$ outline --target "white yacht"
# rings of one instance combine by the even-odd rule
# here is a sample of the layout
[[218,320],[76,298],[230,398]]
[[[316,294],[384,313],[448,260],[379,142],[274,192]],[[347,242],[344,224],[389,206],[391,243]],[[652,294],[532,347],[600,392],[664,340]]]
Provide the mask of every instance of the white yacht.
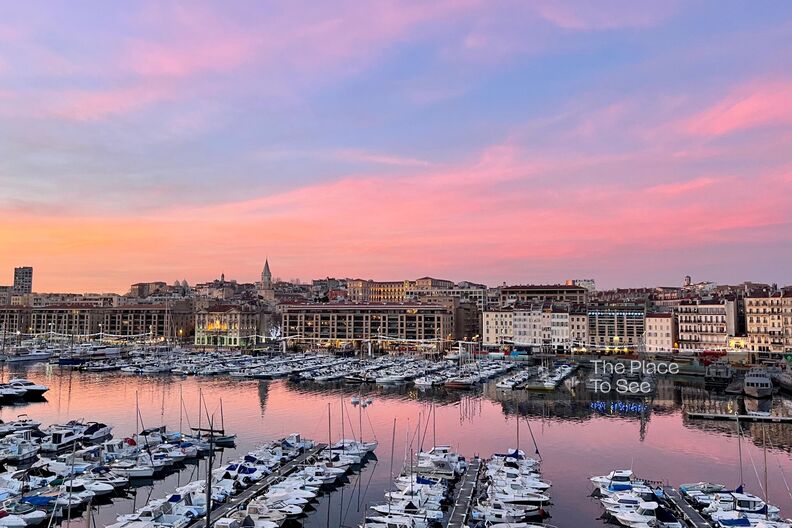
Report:
[[51,431],[49,435],[41,444],[41,450],[47,452],[55,452],[70,447],[82,438],[82,434],[77,432],[72,429],[59,428]]
[[25,389],[26,393],[23,395],[26,397],[40,397],[49,390],[48,386],[36,383],[28,379],[22,378],[14,378],[8,381],[8,385],[22,389]]
[[13,464],[23,463],[34,459],[40,451],[40,446],[32,440],[32,436],[30,430],[17,432],[0,440],[0,461],[7,461]]

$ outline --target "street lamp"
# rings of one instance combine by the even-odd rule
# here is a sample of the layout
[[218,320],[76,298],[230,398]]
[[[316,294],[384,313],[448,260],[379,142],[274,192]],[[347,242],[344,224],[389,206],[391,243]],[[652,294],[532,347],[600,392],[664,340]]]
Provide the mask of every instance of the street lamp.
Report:
[[102,344],[103,340],[103,324],[100,323],[99,326],[99,331],[100,329],[99,336],[100,344]]

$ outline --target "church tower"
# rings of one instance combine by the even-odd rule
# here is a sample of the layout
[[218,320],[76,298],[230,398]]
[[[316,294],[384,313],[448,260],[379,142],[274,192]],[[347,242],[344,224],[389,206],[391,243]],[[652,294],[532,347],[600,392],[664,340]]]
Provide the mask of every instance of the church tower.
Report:
[[259,295],[267,301],[271,302],[275,302],[275,294],[272,280],[272,276],[268,262],[268,259],[265,259],[265,264],[261,276],[261,281],[259,284]]

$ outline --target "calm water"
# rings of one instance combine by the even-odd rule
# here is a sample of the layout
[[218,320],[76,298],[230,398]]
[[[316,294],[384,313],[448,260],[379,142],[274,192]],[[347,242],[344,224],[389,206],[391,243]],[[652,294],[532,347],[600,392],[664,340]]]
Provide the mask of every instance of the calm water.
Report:
[[[543,459],[543,476],[553,482],[552,523],[562,528],[602,526],[600,503],[590,498],[589,476],[603,474],[615,468],[632,467],[640,476],[673,484],[706,480],[736,485],[739,478],[736,424],[687,421],[681,411],[680,386],[701,383],[695,380],[662,379],[654,399],[602,400],[571,381],[550,395],[499,391],[491,384],[476,392],[421,391],[414,388],[363,388],[375,402],[362,412],[348,402],[361,389],[339,385],[294,384],[286,381],[235,381],[225,378],[140,377],[118,373],[82,373],[42,364],[29,367],[13,367],[12,372],[51,386],[45,401],[1,408],[0,418],[7,421],[24,412],[47,424],[82,418],[113,424],[116,438],[135,432],[135,400],[137,394],[145,427],[163,424],[178,430],[181,396],[188,415],[182,415],[183,425],[197,425],[199,388],[219,420],[219,402],[222,397],[226,429],[238,434],[238,449],[226,449],[221,456],[224,461],[261,443],[294,432],[325,442],[328,437],[328,405],[333,439],[341,435],[341,401],[345,402],[344,433],[359,436],[361,423],[364,439],[378,439],[377,461],[371,461],[336,492],[325,496],[303,523],[309,527],[357,526],[368,504],[383,501],[383,493],[390,481],[391,451],[394,471],[401,470],[408,443],[421,417],[424,447],[433,445],[433,430],[430,409],[436,409],[436,443],[453,445],[462,454],[487,456],[517,444],[517,415],[521,416],[520,447],[533,452],[532,433]],[[770,501],[781,507],[783,515],[792,517],[792,497],[785,482],[792,479],[792,427],[774,424],[765,427],[768,440],[767,462]],[[114,522],[117,514],[131,512],[152,497],[162,497],[177,486],[204,475],[204,463],[198,463],[153,484],[138,487],[135,493],[99,507],[93,518],[99,527]],[[743,444],[744,480],[749,491],[760,495],[765,470],[761,426],[746,426]],[[791,402],[777,397],[773,403],[777,412],[787,412]],[[391,442],[394,417],[396,421],[395,444]],[[71,522],[84,527],[84,519]],[[411,439],[414,449],[419,440]]]

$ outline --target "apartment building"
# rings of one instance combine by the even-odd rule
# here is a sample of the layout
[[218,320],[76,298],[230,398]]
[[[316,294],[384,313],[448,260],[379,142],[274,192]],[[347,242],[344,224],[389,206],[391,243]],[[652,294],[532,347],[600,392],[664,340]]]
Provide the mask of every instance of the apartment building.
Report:
[[725,350],[729,348],[729,342],[736,334],[738,326],[738,316],[737,301],[730,299],[712,299],[708,300],[694,300],[682,302],[677,309],[679,341],[679,350]]
[[786,291],[754,297],[748,297],[744,299],[747,336],[747,346],[751,350],[759,353],[759,357],[776,359],[788,354],[792,354],[792,292]]
[[678,345],[678,335],[676,319],[673,313],[648,313],[646,316],[645,349],[648,352],[665,352],[674,350]]
[[600,352],[611,353],[629,353],[637,351],[643,338],[645,327],[645,306],[640,304],[630,305],[600,304],[589,306],[587,313],[588,325],[588,341],[589,347]]
[[482,340],[483,344],[492,346],[496,345],[500,345],[512,342],[514,336],[513,325],[514,310],[510,309],[495,309],[483,312],[482,317]]
[[437,350],[445,350],[454,336],[453,320],[454,312],[448,305],[408,303],[350,303],[331,304],[285,304],[280,307],[283,333],[287,336],[295,336],[292,341],[312,346],[360,346],[363,341],[376,340],[388,346],[398,346],[400,342],[405,346],[417,346],[423,343]]
[[587,302],[589,291],[584,287],[572,285],[519,285],[515,286],[505,286],[500,288],[499,293],[499,303],[501,307],[511,306],[515,306],[519,304],[527,304],[538,301],[565,302],[573,304],[583,304]]

